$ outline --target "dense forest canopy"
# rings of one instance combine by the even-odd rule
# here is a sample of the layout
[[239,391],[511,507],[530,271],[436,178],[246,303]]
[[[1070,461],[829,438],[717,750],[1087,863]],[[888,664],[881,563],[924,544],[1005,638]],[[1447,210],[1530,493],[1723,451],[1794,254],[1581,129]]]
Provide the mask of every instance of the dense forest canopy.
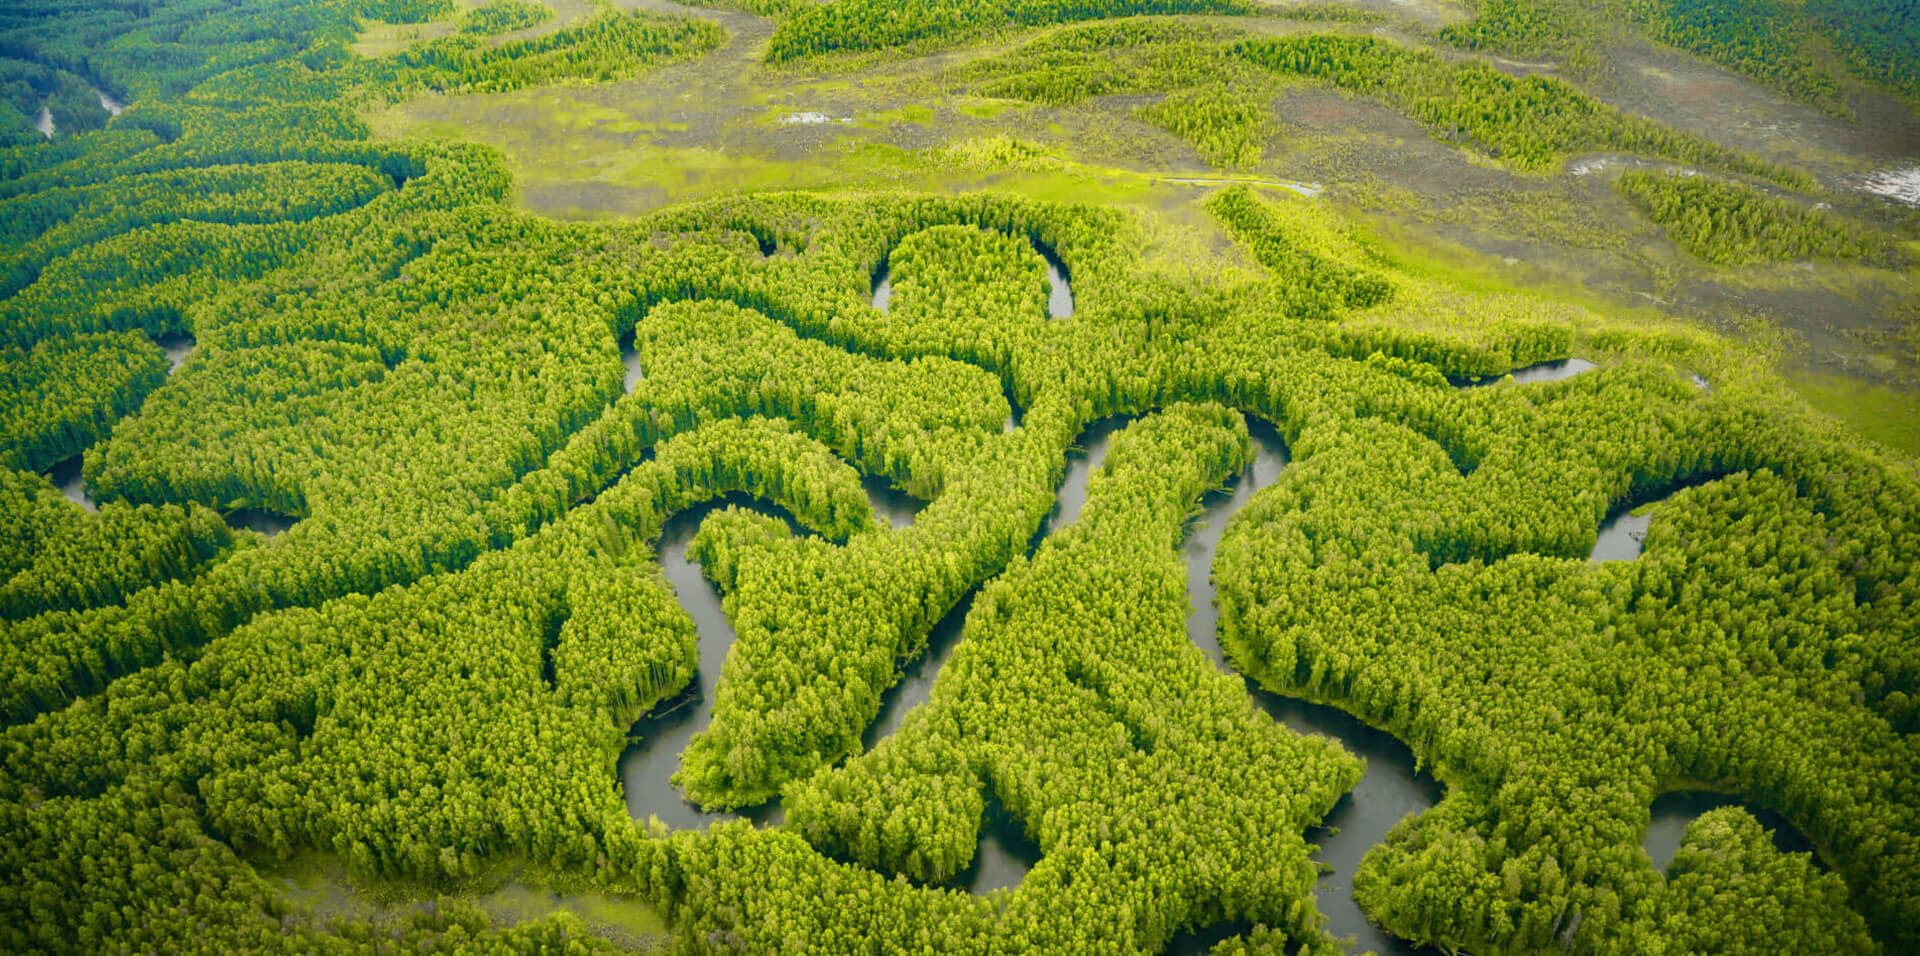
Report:
[[[859,0],[549,5],[538,0],[31,0],[0,10],[0,526],[0,949],[21,952],[1096,952],[1339,953],[1315,840],[1373,770],[1343,742],[1275,719],[1275,699],[1337,712],[1402,745],[1437,801],[1398,820],[1351,874],[1351,898],[1387,938],[1449,952],[1912,952],[1920,943],[1920,494],[1914,460],[1813,409],[1783,382],[1780,344],[1758,318],[1724,332],[1558,289],[1526,290],[1421,253],[1377,218],[1268,171],[1309,112],[1365,117],[1474,176],[1540,191],[1607,166],[1586,196],[1619,204],[1618,245],[1653,247],[1673,299],[1703,284],[1871,281],[1919,323],[1920,218],[1787,151],[1637,109],[1609,59],[1619,46],[1751,77],[1824,123],[1920,100],[1920,15],[1899,1],[1481,0],[1431,23],[1352,4],[1185,0]],[[578,104],[555,90],[613,99],[685,70],[690,101],[722,98],[696,70],[746,42],[726,68],[779,87],[750,106],[802,131],[858,124],[788,110],[790,88],[842,94],[899,63],[973,114],[1100,120],[1077,146],[1147,135],[1205,175],[1152,175],[1200,191],[1164,219],[1057,189],[1086,154],[1003,136],[965,154],[1004,179],[945,188],[964,143],[915,145],[915,182],[894,189],[758,190],[624,215],[562,220],[523,209],[531,163],[465,136],[391,136],[374,121],[409,103]],[[754,815],[678,829],[629,804],[616,768],[633,735],[697,694],[704,638],[661,545],[671,521],[699,521],[683,556],[719,596],[731,644],[671,785],[697,808]],[[1285,469],[1239,500],[1204,578],[1219,622],[1197,643],[1186,540],[1256,462],[1256,433],[1284,447]],[[651,914],[637,938],[550,904],[509,919],[475,901],[507,871]],[[1642,845],[1658,797],[1692,790],[1738,801],[1692,819],[1664,872]],[[1018,884],[976,895],[964,883],[997,829],[1032,847]],[[960,634],[895,730],[870,733],[950,617]],[[1604,524],[1629,511],[1650,519],[1635,561],[1588,561]],[[646,131],[724,156],[747,138],[681,121]],[[281,874],[319,859],[349,875],[317,905]],[[874,486],[925,504],[897,527],[875,513]],[[1313,141],[1345,163],[1381,132]],[[1761,820],[1784,820],[1812,850],[1783,849]],[[1506,377],[1578,356],[1576,376]],[[1210,253],[1169,266],[1185,229]],[[1088,476],[1069,516],[1065,475]]]

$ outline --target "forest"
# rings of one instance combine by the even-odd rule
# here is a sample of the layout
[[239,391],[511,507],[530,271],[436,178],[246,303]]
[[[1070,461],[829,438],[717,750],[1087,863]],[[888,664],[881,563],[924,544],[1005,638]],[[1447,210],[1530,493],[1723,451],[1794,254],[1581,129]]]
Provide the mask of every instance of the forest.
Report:
[[[1755,314],[1716,323],[1687,314],[1708,286],[1815,296],[1866,274],[1919,320],[1920,212],[1848,187],[1861,170],[1657,114],[1615,87],[1622,43],[1725,72],[1828,124],[1914,105],[1920,18],[1897,1],[1481,0],[1434,24],[1371,5],[1226,0],[721,0],[570,5],[527,0],[36,0],[0,11],[0,526],[0,949],[7,952],[320,953],[1904,953],[1920,949],[1920,478],[1912,456],[1813,406],[1788,380],[1796,339]],[[913,165],[889,187],[769,188],[565,217],[532,210],[540,162],[469,135],[393,135],[396,109],[481,104],[562,118],[599,163],[623,151],[573,95],[612,105],[669,83],[745,118],[627,123],[687,154],[745,156],[772,129],[790,162],[846,163],[830,135]],[[1530,246],[1503,234],[1492,272],[1379,210],[1416,203],[1407,189],[1286,178],[1301,151],[1359,168],[1377,148],[1408,181],[1448,169],[1464,202],[1509,187],[1532,203],[1566,187],[1659,274],[1661,312],[1520,269]],[[638,805],[622,764],[672,720],[696,720],[670,765],[673,804]],[[907,72],[933,121],[838,119]],[[1659,855],[1648,840],[1676,794],[1713,796]],[[1385,815],[1349,870],[1325,852],[1355,813]],[[1092,155],[1130,137],[1179,162],[1144,173]],[[1376,786],[1392,771],[1431,787],[1422,806],[1378,808]],[[1596,545],[1625,515],[1646,520],[1629,560],[1599,560]],[[499,907],[498,887],[536,884],[533,912]],[[941,141],[937,126],[973,122],[994,139]],[[1365,129],[1305,134],[1313,115]],[[712,79],[765,77],[751,98]],[[972,143],[977,169],[941,159]]]

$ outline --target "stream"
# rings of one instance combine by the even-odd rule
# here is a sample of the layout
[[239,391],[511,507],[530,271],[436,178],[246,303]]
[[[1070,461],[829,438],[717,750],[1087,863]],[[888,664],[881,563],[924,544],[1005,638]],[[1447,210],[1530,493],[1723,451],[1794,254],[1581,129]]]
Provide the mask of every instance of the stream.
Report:
[[[1314,858],[1333,869],[1322,876],[1315,892],[1328,929],[1336,938],[1354,937],[1354,952],[1370,949],[1381,956],[1432,952],[1387,934],[1366,918],[1352,897],[1352,878],[1362,857],[1403,817],[1432,808],[1443,794],[1440,784],[1425,772],[1416,772],[1413,754],[1399,740],[1335,708],[1273,694],[1246,679],[1247,690],[1262,709],[1295,732],[1331,737],[1367,764],[1360,784],[1341,798],[1320,825],[1307,831],[1307,841],[1320,847]],[[1210,569],[1219,543],[1232,516],[1260,490],[1274,482],[1289,461],[1282,438],[1271,425],[1249,417],[1255,452],[1252,464],[1223,491],[1207,496],[1184,544],[1191,601],[1188,622],[1189,636],[1222,671],[1233,673],[1217,640],[1218,615]],[[1206,945],[1248,928],[1238,923],[1181,935],[1169,944],[1168,953],[1205,952]]]
[[697,668],[692,682],[680,693],[659,703],[636,723],[629,733],[629,747],[619,756],[618,771],[629,813],[638,820],[653,815],[673,829],[699,829],[715,821],[744,815],[753,820],[777,822],[783,815],[776,800],[742,814],[704,811],[686,800],[670,779],[679,767],[680,755],[693,736],[710,723],[720,673],[736,633],[724,612],[718,591],[688,556],[688,547],[703,521],[716,510],[732,505],[784,518],[794,527],[784,511],[747,495],[731,494],[677,513],[665,522],[658,541],[660,565],[681,606],[694,621],[697,637]]
[[89,512],[97,511],[97,506],[86,489],[82,476],[83,455],[77,454],[55,464],[45,473],[50,482],[58,488],[64,496]]
[[1772,833],[1774,845],[1783,852],[1811,853],[1814,864],[1823,870],[1828,869],[1809,840],[1780,814],[1765,808],[1748,805],[1734,797],[1706,791],[1682,790],[1662,794],[1653,801],[1650,821],[1642,845],[1659,871],[1666,872],[1678,850],[1685,830],[1696,818],[1712,810],[1728,806],[1740,806]]
[[[1514,370],[1509,374],[1515,384],[1530,384],[1563,380],[1598,368],[1595,363],[1581,358],[1570,358],[1563,360],[1545,362]],[[1495,385],[1505,380],[1504,375],[1486,378],[1468,380],[1455,383],[1462,387],[1473,388]]]
[[[45,139],[50,140],[54,138],[57,132],[56,124],[49,105],[43,105],[35,120],[35,127]],[[118,117],[124,110],[126,105],[114,97],[89,83],[88,87],[98,100],[102,108],[112,117]]]
[[[1331,932],[1384,955],[1421,952],[1369,923],[1351,898],[1351,879],[1361,857],[1401,818],[1433,806],[1442,794],[1438,782],[1415,770],[1411,752],[1397,740],[1338,710],[1272,694],[1247,681],[1248,691],[1263,709],[1296,732],[1327,735],[1367,761],[1365,777],[1306,838],[1320,847],[1315,858],[1333,868],[1316,889]],[[686,802],[669,780],[689,739],[708,724],[719,673],[734,635],[715,590],[687,555],[687,547],[702,520],[719,506],[745,503],[769,514],[774,510],[738,495],[683,512],[667,522],[660,537],[660,565],[698,631],[699,661],[694,686],[641,719],[633,729],[634,744],[619,758],[619,771],[629,812],[639,819],[652,813],[673,828],[697,828],[732,815],[704,812]],[[1189,636],[1222,670],[1229,670],[1218,644],[1211,567],[1218,543],[1231,517],[1260,489],[1274,482],[1288,461],[1281,437],[1269,424],[1253,421],[1255,453],[1251,466],[1224,491],[1209,496],[1183,547],[1192,601],[1188,620]],[[932,628],[924,655],[906,665],[902,679],[883,695],[881,710],[863,737],[868,750],[900,728],[913,708],[928,700],[938,673],[959,642],[976,591],[965,596]],[[952,885],[978,893],[1017,885],[1039,857],[1036,850],[998,804],[990,800],[976,857]],[[1076,521],[1085,503],[1089,478],[1104,461],[1113,435],[1131,419],[1116,417],[1090,424],[1073,450],[1052,511],[1034,538],[1034,546]],[[876,514],[896,528],[908,525],[921,504],[876,479],[866,481]],[[1182,936],[1169,951],[1182,951],[1237,928],[1229,925]],[[778,823],[782,818],[777,801],[746,814],[759,823]]]
[[630,330],[627,334],[620,338],[618,342],[621,360],[625,369],[623,383],[624,391],[630,394],[641,380],[645,378],[635,340],[635,332]]
[[[630,814],[642,820],[650,813],[674,829],[699,829],[716,820],[740,816],[762,823],[779,823],[784,817],[777,800],[740,814],[704,811],[687,801],[670,779],[679,767],[680,755],[692,737],[710,724],[721,669],[736,635],[723,610],[720,594],[688,554],[688,547],[703,521],[716,510],[732,505],[783,518],[796,534],[805,533],[780,508],[742,494],[731,494],[686,510],[670,518],[662,528],[658,544],[661,568],[681,605],[695,623],[698,651],[694,681],[682,693],[661,702],[629,731],[630,745],[618,760],[618,770]],[[894,528],[909,526],[925,503],[897,490],[882,478],[863,480],[875,516]],[[919,699],[924,699],[926,688],[918,688]]]
[[1635,509],[1621,511],[1610,516],[1600,529],[1596,543],[1590,555],[1590,561],[1597,563],[1616,561],[1630,561],[1638,558],[1642,552],[1644,538],[1651,524],[1651,516],[1646,514],[1634,514]]

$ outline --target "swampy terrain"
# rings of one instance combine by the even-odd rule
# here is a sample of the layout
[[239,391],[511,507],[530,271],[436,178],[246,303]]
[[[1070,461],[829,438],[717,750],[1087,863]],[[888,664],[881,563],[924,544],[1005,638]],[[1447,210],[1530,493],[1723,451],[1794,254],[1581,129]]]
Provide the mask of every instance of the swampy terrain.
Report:
[[1920,32],[1902,0],[699,0],[71,0],[0,15],[0,812],[0,952],[1425,953],[1907,953],[1920,940]]

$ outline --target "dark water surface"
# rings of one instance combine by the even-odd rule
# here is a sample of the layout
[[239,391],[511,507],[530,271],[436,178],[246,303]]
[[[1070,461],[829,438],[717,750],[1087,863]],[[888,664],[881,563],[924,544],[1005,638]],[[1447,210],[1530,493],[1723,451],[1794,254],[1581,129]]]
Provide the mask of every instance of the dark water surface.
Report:
[[84,484],[81,473],[83,456],[78,454],[54,464],[45,474],[47,478],[70,500],[78,504],[88,511],[96,511],[96,504],[91,498]]
[[[640,820],[653,815],[674,829],[699,829],[716,820],[732,818],[742,814],[704,811],[687,801],[670,779],[679,767],[680,755],[693,736],[710,723],[720,672],[736,633],[722,610],[720,594],[688,555],[688,548],[701,523],[716,510],[731,505],[785,518],[785,511],[749,496],[734,494],[690,508],[670,518],[662,528],[659,549],[661,567],[680,604],[695,622],[698,652],[696,674],[685,691],[661,703],[636,723],[629,734],[631,743],[617,764],[629,813]],[[776,801],[743,814],[753,820],[778,820],[781,815]]]
[[[1598,368],[1594,362],[1579,358],[1562,360],[1542,363],[1514,370],[1510,374],[1515,384],[1530,384],[1563,380]],[[1505,377],[1497,377],[1460,382],[1462,387],[1485,387],[1500,383]]]
[[182,332],[170,332],[153,338],[154,343],[162,350],[168,364],[170,375],[181,367],[196,346],[196,341],[192,335]]
[[1774,845],[1783,852],[1813,853],[1813,862],[1823,870],[1827,868],[1808,839],[1781,815],[1768,809],[1747,804],[1735,797],[1706,791],[1687,790],[1665,793],[1654,800],[1651,809],[1651,819],[1642,844],[1657,870],[1666,872],[1676,854],[1687,826],[1700,816],[1712,810],[1728,806],[1737,806],[1747,811],[1764,827],[1772,832]]
[[[1428,774],[1416,771],[1413,755],[1402,742],[1335,708],[1272,694],[1248,680],[1245,684],[1259,706],[1293,731],[1330,737],[1366,762],[1366,773],[1354,790],[1342,797],[1320,826],[1308,831],[1306,840],[1319,846],[1315,859],[1332,867],[1316,886],[1317,901],[1333,936],[1355,938],[1354,952],[1371,949],[1382,956],[1432,952],[1386,934],[1366,918],[1352,898],[1352,877],[1365,853],[1384,839],[1388,830],[1403,818],[1433,807],[1443,794],[1440,784]],[[1254,443],[1254,460],[1224,491],[1207,497],[1184,545],[1191,601],[1188,622],[1189,636],[1222,671],[1231,671],[1217,640],[1218,616],[1210,570],[1221,538],[1232,516],[1261,489],[1273,483],[1287,464],[1287,453],[1278,431],[1258,419],[1248,419]],[[1247,931],[1248,924],[1237,921],[1182,934],[1169,944],[1168,953],[1200,953],[1217,941]]]
[[272,512],[253,508],[241,508],[224,514],[227,525],[237,530],[243,529],[257,532],[270,537],[274,537],[291,528],[298,519]]

